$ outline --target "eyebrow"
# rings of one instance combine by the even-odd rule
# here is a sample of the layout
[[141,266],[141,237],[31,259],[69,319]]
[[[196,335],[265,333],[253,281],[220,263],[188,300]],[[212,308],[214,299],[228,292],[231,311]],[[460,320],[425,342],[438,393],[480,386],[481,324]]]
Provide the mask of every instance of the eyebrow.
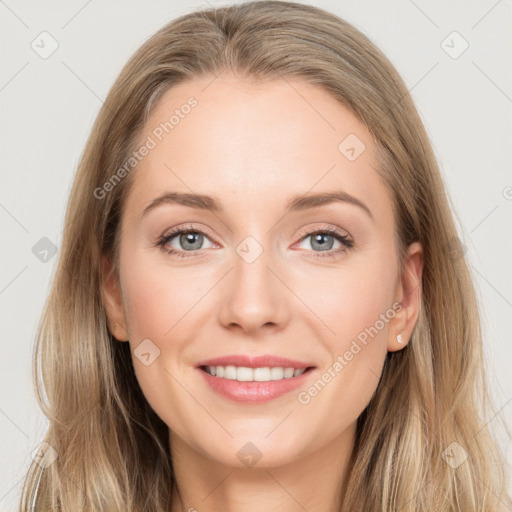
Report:
[[[366,212],[373,221],[374,219],[373,214],[365,203],[344,191],[331,192],[302,195],[292,197],[286,204],[286,211],[289,212],[301,211],[326,205],[338,202],[347,203],[357,206]],[[141,218],[159,206],[166,204],[180,204],[191,208],[209,210],[213,212],[223,212],[224,210],[222,203],[219,199],[212,196],[202,194],[188,193],[167,192],[155,199],[142,211]]]

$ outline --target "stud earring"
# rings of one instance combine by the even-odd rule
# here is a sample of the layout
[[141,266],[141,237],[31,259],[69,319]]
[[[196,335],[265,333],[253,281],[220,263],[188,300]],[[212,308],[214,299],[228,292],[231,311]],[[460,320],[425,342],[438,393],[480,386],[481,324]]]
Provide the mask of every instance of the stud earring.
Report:
[[397,337],[397,341],[398,343],[402,343],[403,339],[402,341],[402,334],[398,334]]

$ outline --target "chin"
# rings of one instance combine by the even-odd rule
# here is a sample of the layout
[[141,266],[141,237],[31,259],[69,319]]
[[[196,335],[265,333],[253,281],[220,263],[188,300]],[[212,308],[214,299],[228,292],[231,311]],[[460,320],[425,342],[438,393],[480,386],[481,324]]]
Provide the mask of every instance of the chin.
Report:
[[217,448],[222,448],[219,450],[211,451],[211,445],[203,452],[207,457],[225,466],[233,468],[249,468],[262,469],[283,466],[292,463],[306,451],[306,447],[303,444],[304,439],[295,441],[287,435],[273,437],[273,433],[268,437],[261,432],[252,434],[246,431],[243,435],[235,436],[221,444],[217,444]]

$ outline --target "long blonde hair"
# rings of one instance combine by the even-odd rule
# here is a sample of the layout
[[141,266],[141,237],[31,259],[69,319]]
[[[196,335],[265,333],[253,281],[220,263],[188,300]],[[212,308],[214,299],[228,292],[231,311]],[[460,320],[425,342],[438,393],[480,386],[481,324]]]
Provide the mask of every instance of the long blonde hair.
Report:
[[[481,327],[476,295],[440,174],[426,131],[405,85],[391,63],[370,40],[350,24],[325,10],[303,4],[281,1],[258,1],[188,13],[166,25],[141,46],[121,71],[102,106],[78,166],[66,211],[64,232],[57,268],[37,332],[33,371],[39,405],[50,422],[44,441],[46,463],[32,462],[26,478],[19,510],[27,512],[32,504],[38,510],[169,511],[174,480],[166,425],[152,410],[139,388],[133,369],[129,344],[116,342],[109,332],[101,290],[103,279],[101,256],[111,258],[117,264],[122,208],[136,169],[126,173],[106,194],[96,194],[127,161],[156,102],[171,86],[190,79],[217,75],[225,70],[253,80],[275,80],[294,77],[319,86],[351,109],[373,134],[381,157],[378,170],[392,192],[401,264],[408,245],[418,240],[425,250],[420,314],[411,339],[401,351],[388,353],[377,390],[357,422],[357,433],[342,511],[498,511],[504,503],[511,503],[505,487],[504,462],[485,421],[494,411],[484,375]],[[447,454],[468,457],[458,465],[450,464]]]

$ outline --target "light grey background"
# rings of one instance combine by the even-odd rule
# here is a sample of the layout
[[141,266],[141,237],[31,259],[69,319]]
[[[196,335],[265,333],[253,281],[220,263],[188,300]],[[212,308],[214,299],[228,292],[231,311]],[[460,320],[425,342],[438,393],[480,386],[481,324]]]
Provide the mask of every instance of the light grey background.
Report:
[[[41,262],[31,250],[43,236],[60,246],[64,209],[79,156],[103,99],[122,66],[143,41],[168,21],[196,7],[221,6],[226,2],[145,0],[136,2],[85,0],[37,2],[0,1],[1,75],[0,79],[2,172],[0,198],[2,261],[0,271],[1,342],[0,407],[1,448],[0,510],[14,512],[32,452],[40,443],[47,422],[36,404],[32,387],[31,362],[35,332],[58,257]],[[512,426],[512,330],[511,230],[512,218],[511,131],[512,81],[511,0],[452,1],[401,0],[327,1],[310,2],[350,21],[381,47],[395,65],[411,91],[434,146],[457,217],[482,306],[488,379],[499,414],[488,423],[497,431],[502,449],[512,467],[512,447],[499,427],[499,418]],[[52,40],[40,32],[47,31],[58,44],[56,52],[44,59],[30,45],[48,52]],[[469,48],[457,57],[466,40]]]

